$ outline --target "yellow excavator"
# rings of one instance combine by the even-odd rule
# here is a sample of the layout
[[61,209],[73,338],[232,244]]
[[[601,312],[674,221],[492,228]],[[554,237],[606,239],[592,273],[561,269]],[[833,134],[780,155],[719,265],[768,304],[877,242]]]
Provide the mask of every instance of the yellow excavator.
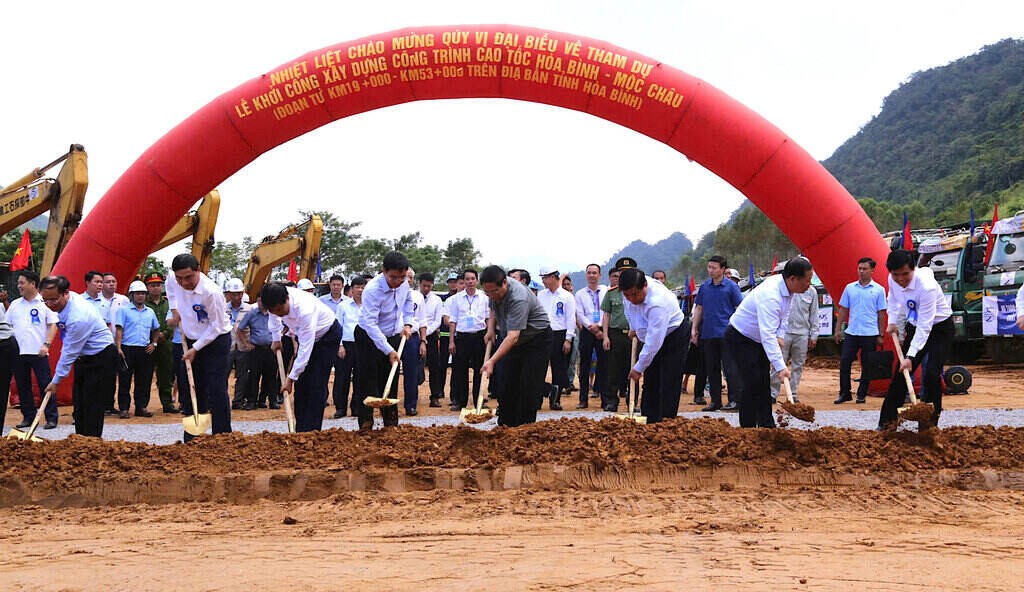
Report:
[[295,257],[301,257],[298,270],[300,278],[314,279],[320,248],[323,231],[323,224],[321,218],[314,214],[305,222],[287,227],[275,236],[267,236],[256,246],[248,264],[243,280],[244,287],[251,301],[255,302],[259,292],[268,279],[273,268]]
[[203,198],[198,207],[182,217],[153,250],[155,252],[192,236],[191,253],[199,262],[199,270],[208,274],[215,244],[214,233],[220,206],[220,195],[218,190],[214,189]]
[[[6,233],[48,211],[49,219],[44,253],[39,265],[40,276],[44,276],[50,273],[60,253],[67,244],[81,222],[85,194],[88,187],[87,153],[82,145],[72,144],[68,152],[48,164],[34,170],[0,190],[0,234]],[[45,173],[54,166],[64,163],[55,179],[45,177]]]

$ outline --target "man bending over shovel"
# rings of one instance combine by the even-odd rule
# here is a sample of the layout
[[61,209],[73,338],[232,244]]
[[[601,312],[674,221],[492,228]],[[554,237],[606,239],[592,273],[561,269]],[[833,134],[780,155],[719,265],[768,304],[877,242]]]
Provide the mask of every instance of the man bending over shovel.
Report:
[[900,407],[908,395],[906,382],[900,375],[906,370],[912,375],[925,359],[923,378],[924,388],[934,409],[930,424],[937,427],[942,408],[942,387],[941,370],[950,353],[954,334],[954,327],[951,308],[930,268],[915,269],[915,257],[913,252],[906,250],[895,250],[888,255],[886,266],[889,271],[889,296],[887,310],[889,322],[886,332],[890,336],[897,333],[900,325],[906,322],[906,336],[902,346],[906,354],[895,373],[882,406],[879,421],[879,428],[893,428],[897,422]]
[[282,323],[286,325],[298,340],[297,354],[290,371],[281,388],[281,393],[295,392],[295,432],[318,431],[322,428],[323,416],[328,394],[328,382],[340,344],[341,329],[334,312],[323,302],[307,292],[275,283],[268,283],[262,288],[260,296],[263,304],[270,312],[268,327],[274,339],[270,349],[277,351],[281,349]]

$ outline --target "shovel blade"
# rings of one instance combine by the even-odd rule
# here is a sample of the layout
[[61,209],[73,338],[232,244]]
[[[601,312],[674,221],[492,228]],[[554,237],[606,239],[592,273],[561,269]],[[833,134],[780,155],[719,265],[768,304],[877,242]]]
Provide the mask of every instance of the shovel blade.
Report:
[[398,400],[396,399],[373,397],[366,397],[363,402],[364,405],[371,408],[379,408],[397,405]]
[[617,419],[634,421],[635,422],[642,425],[646,425],[647,420],[646,416],[637,415],[619,414],[614,415]]
[[208,413],[187,416],[182,419],[183,427],[185,432],[194,436],[205,435],[212,425],[212,415]]
[[33,435],[29,439],[29,433],[16,428],[12,428],[8,433],[7,438],[10,438],[24,440],[29,440],[33,442],[43,442],[43,439]]

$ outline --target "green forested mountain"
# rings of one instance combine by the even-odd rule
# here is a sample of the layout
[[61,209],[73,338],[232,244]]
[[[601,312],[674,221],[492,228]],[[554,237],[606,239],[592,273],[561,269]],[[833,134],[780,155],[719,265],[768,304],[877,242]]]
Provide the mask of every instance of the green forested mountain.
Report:
[[[997,202],[1003,217],[1024,208],[1024,40],[1006,39],[942,67],[916,73],[885,99],[881,111],[855,135],[842,144],[823,164],[856,197],[882,232],[900,228],[904,211],[915,228],[933,227],[967,221],[972,206],[978,219],[989,219]],[[726,255],[741,271],[749,258],[760,269],[767,267],[776,254],[780,259],[797,253],[795,248],[762,213],[747,202],[724,224],[700,241],[691,256],[680,261],[676,273],[693,273],[703,268],[702,260],[713,251]]]

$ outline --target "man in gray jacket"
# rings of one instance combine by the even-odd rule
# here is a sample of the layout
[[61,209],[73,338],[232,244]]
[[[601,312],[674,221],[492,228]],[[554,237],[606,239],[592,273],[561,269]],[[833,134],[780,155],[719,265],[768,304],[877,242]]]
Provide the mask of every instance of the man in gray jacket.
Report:
[[[819,326],[818,321],[818,312],[819,308],[817,291],[812,287],[808,291],[798,294],[794,294],[791,303],[788,319],[788,326],[781,344],[783,355],[791,372],[790,383],[794,400],[798,401],[798,388],[808,351],[816,346]],[[771,395],[774,400],[778,397],[782,383],[774,372],[771,383]]]

